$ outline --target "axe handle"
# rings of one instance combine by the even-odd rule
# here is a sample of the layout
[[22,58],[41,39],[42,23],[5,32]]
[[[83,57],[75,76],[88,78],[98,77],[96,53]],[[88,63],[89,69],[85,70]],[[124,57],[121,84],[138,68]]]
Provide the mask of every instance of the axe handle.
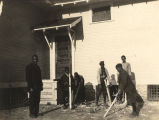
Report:
[[71,76],[69,72],[69,108],[72,109],[72,97],[71,84]]
[[75,96],[73,100],[73,104],[75,102],[77,97],[80,86],[80,82],[76,92]]
[[113,101],[111,105],[108,109],[104,115],[104,119],[108,113],[117,100],[118,92],[117,95]]
[[106,84],[106,88],[108,96],[110,103],[112,103],[110,95],[110,92],[108,86]]
[[110,103],[112,103],[110,95],[109,87],[108,86],[106,80],[105,81],[106,89]]

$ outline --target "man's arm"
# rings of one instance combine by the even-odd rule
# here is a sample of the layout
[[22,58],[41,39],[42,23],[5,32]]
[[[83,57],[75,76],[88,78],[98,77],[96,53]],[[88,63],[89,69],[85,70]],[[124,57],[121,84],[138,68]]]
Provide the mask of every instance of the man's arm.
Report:
[[100,84],[100,74],[101,72],[99,68],[97,71],[97,83]]
[[71,87],[74,91],[75,87],[75,81],[72,75],[73,74],[70,75],[71,79]]
[[107,80],[110,82],[110,78],[108,70],[105,68],[105,71],[107,76]]
[[28,90],[29,92],[32,88],[32,86],[30,73],[30,67],[28,65],[25,70],[26,74],[26,78]]
[[[41,73],[41,69],[39,75],[40,73],[40,85],[42,91],[43,89],[43,85]],[[40,68],[39,67],[39,69],[40,69]]]
[[129,62],[128,64],[128,73],[130,77],[131,75],[131,66]]

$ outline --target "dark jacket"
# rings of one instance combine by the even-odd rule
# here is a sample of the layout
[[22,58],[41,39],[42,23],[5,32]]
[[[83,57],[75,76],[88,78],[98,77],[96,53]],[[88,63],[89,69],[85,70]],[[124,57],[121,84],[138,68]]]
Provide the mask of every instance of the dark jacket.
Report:
[[141,99],[142,102],[142,99],[140,95],[138,93],[135,87],[130,78],[128,74],[125,70],[124,70],[120,72],[118,77],[119,83],[119,91],[120,89],[122,94],[123,91],[126,92],[127,96],[127,100],[128,104],[136,103],[136,101]]
[[[69,77],[64,73],[59,81],[61,89],[63,90],[61,91],[65,90],[63,91],[69,91]],[[74,81],[72,75],[71,76],[71,89],[74,90]]]
[[28,90],[30,90],[32,88],[34,90],[40,91],[43,90],[43,85],[42,80],[40,67],[36,64],[32,63],[30,63],[30,64],[26,66],[26,79],[28,86]]
[[80,84],[80,87],[84,87],[84,80],[83,76],[79,75],[74,77],[75,89],[77,89]]

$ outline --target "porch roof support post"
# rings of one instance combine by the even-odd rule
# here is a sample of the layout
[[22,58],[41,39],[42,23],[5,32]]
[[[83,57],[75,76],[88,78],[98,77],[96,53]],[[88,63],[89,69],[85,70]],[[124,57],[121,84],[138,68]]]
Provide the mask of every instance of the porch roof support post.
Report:
[[45,34],[45,29],[43,29],[43,35],[45,39],[45,40],[47,43],[49,48],[51,49],[52,48],[46,35]]
[[55,41],[52,41],[52,49],[50,49],[50,79],[53,80],[55,79],[55,72],[56,70],[55,63],[56,65],[55,60]]
[[[68,35],[71,42],[71,49],[72,63],[72,76],[74,74],[75,70],[75,52],[74,41],[71,35],[70,29],[68,29]],[[72,102],[73,100],[72,97],[73,99],[72,94],[73,96],[71,89],[71,87],[69,87],[69,106],[71,110],[72,108]],[[71,86],[71,73],[69,76],[69,86]]]
[[75,43],[74,45],[75,41],[76,40],[74,40],[72,35],[71,34],[69,29],[68,33],[71,43],[71,50],[72,54],[71,52],[72,60],[72,75],[75,71]]

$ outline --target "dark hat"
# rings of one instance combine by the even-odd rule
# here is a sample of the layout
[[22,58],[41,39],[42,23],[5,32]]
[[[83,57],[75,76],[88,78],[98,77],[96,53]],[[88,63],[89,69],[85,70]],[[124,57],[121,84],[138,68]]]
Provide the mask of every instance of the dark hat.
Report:
[[124,55],[122,55],[121,58],[123,58],[123,56],[126,60],[126,56]]
[[100,63],[100,65],[104,65],[104,61],[100,61],[99,65]]

